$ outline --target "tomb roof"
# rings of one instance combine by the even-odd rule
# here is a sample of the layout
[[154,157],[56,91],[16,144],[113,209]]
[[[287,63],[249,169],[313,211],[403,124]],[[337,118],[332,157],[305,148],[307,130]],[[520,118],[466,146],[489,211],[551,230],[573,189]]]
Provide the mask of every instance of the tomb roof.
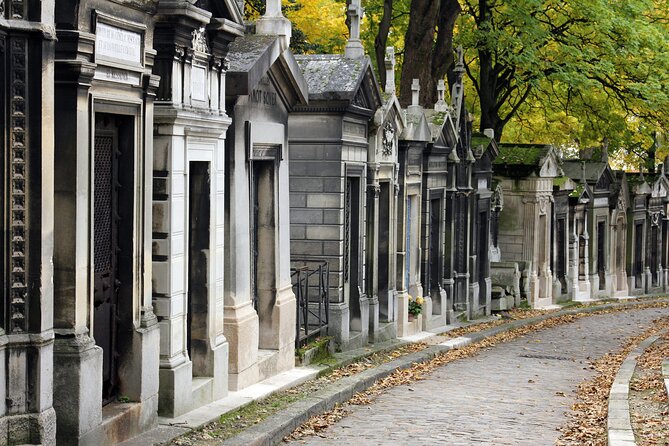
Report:
[[[531,166],[538,167],[542,165],[544,159],[548,156],[552,149],[551,145],[531,144],[499,144],[499,150],[500,152],[494,162],[495,165],[522,166]],[[472,146],[475,145],[474,137],[472,137]]]
[[263,77],[271,71],[275,73],[281,72],[280,76],[288,87],[283,91],[291,90],[290,94],[296,102],[307,103],[308,95],[306,82],[299,68],[291,51],[287,49],[282,51],[280,41],[281,37],[273,35],[262,35],[248,34],[237,38],[231,43],[227,57],[229,61],[229,66],[226,77],[226,95],[248,95],[258,84]]
[[363,78],[370,65],[369,58],[351,59],[339,54],[334,55],[297,55],[295,58],[301,70],[309,88],[309,96],[311,100],[353,100]]
[[608,166],[608,162],[584,160],[565,160],[562,165],[565,174],[573,180],[581,182],[584,176],[583,171],[583,165],[585,165],[585,178],[588,183],[596,183],[600,178]]

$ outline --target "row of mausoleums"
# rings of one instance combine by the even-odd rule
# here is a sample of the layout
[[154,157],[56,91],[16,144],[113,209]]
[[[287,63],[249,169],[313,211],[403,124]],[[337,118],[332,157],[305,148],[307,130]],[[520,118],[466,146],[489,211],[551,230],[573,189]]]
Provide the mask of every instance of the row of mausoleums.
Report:
[[[613,173],[605,160],[561,161],[549,146],[497,146],[492,134],[472,135],[472,120],[464,106],[461,58],[448,104],[442,82],[437,103],[425,109],[418,104],[420,85],[413,83],[413,104],[402,110],[394,93],[394,51],[386,58],[387,84],[382,94],[359,39],[359,0],[348,9],[352,33],[344,54],[294,56],[288,48],[291,30],[277,0],[267,1],[266,14],[253,26],[243,23],[243,0],[43,2],[0,1],[0,102],[2,106],[2,309],[0,341],[0,444],[115,444],[162,423],[294,367],[295,346],[327,333],[343,349],[442,327],[460,317],[470,318],[515,304],[524,296],[535,306],[548,306],[561,299],[583,300],[663,291],[667,283],[667,178]],[[409,299],[424,296],[422,316],[409,320]]]
[[525,297],[533,307],[546,307],[564,300],[584,301],[663,293],[667,291],[668,281],[667,260],[669,252],[669,160],[657,167],[658,174],[628,173],[611,169],[605,149],[581,150],[578,159],[562,159],[552,146],[501,144],[493,166],[494,207],[491,234],[493,308],[507,308]]

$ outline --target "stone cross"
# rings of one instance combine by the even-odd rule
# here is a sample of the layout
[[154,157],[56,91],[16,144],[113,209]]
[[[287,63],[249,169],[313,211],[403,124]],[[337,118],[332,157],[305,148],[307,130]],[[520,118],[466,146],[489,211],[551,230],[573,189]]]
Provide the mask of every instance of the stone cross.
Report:
[[454,70],[458,81],[461,81],[465,72],[464,63],[464,51],[462,46],[458,46],[456,51],[457,59]]
[[281,8],[281,0],[266,0],[266,9],[265,16],[270,17],[278,17],[282,15]]
[[419,106],[420,84],[419,79],[413,79],[411,87],[412,93],[412,106]]
[[445,89],[446,91],[445,83],[443,79],[438,81],[437,90],[437,95],[438,99],[435,104],[434,108],[436,112],[444,112],[448,111],[448,107],[445,101]]
[[352,0],[348,7],[347,14],[350,21],[350,36],[345,49],[345,57],[352,59],[360,58],[364,57],[364,49],[360,40],[360,36],[361,22],[363,10],[360,3],[361,0]]
[[386,50],[385,64],[386,72],[386,77],[385,92],[388,94],[396,94],[395,81],[395,58],[394,47],[387,47]]
[[292,34],[292,26],[290,21],[282,15],[281,6],[281,0],[266,0],[266,10],[264,15],[257,20],[256,25],[256,34],[261,35],[274,35],[282,37],[281,41],[281,49],[284,50],[289,47]]

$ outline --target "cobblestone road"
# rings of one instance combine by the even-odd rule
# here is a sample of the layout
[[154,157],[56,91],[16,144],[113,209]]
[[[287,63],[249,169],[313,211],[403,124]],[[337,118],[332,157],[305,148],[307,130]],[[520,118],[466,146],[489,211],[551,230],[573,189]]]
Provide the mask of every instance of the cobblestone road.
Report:
[[294,441],[298,444],[328,445],[552,445],[560,435],[555,429],[566,421],[564,413],[574,402],[574,390],[579,382],[593,374],[588,368],[588,358],[594,359],[617,349],[626,338],[641,332],[656,318],[669,315],[668,309],[648,309],[644,310],[587,317],[575,322],[525,336],[483,351],[477,356],[452,363],[438,369],[429,378],[411,385],[394,388],[381,395],[371,406],[359,406],[348,416],[324,432],[326,438],[314,437]]

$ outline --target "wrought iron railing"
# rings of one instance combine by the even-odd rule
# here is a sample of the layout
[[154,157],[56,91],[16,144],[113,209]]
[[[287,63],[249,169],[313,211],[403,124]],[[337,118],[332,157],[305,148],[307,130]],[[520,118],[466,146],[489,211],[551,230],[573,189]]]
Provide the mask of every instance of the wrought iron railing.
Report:
[[291,267],[291,277],[293,289],[297,301],[296,334],[295,342],[297,348],[307,344],[312,339],[327,334],[329,315],[329,267],[327,262],[321,262],[293,259],[293,264],[298,266]]

